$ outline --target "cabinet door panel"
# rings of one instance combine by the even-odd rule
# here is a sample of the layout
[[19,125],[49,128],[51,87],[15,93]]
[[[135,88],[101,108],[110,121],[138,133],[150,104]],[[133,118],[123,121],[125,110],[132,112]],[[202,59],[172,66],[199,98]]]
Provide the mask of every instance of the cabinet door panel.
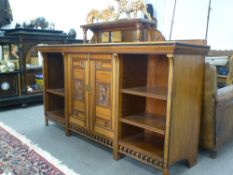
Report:
[[18,94],[18,83],[17,74],[7,75],[6,75],[2,74],[4,75],[0,75],[0,98],[2,97],[6,98],[4,97],[17,96]]
[[73,101],[73,108],[83,113],[87,112],[84,110],[86,110],[85,103],[85,102],[79,99],[83,96],[79,95],[81,96],[74,96]]
[[83,81],[83,77],[85,77],[85,72],[83,70],[79,69],[74,69],[73,74],[74,77],[72,78],[79,80],[79,81]]
[[[109,86],[107,85],[111,84],[112,76],[111,72],[101,71],[96,71],[96,81],[98,82],[102,82],[99,84],[104,83],[106,83],[105,86]],[[103,84],[102,84],[103,86],[105,85]],[[104,86],[103,88],[105,88]]]
[[88,126],[87,122],[87,109],[86,111],[87,103],[86,86],[88,82],[87,81],[88,73],[87,75],[88,65],[88,61],[80,58],[76,58],[74,55],[71,59],[72,61],[71,60],[72,73],[70,81],[71,86],[71,96],[70,100],[71,100],[70,118],[70,122],[83,127],[87,127]]
[[111,116],[111,109],[97,105],[96,106],[96,116],[98,116],[104,119],[109,120],[109,116]]
[[113,138],[113,130],[112,107],[112,61],[91,61],[92,77],[92,81],[91,83],[94,88],[93,92],[94,96],[92,99],[93,101],[94,107],[92,112],[93,120],[92,119],[94,130],[97,132],[108,137]]

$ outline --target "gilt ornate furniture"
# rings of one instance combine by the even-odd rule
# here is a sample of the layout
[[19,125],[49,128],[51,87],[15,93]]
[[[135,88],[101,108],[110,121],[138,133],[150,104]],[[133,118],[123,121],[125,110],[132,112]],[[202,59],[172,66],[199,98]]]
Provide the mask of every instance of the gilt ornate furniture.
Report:
[[81,28],[83,29],[84,35],[83,33],[84,43],[88,42],[87,41],[87,31],[89,30],[93,32],[93,36],[90,42],[93,43],[106,43],[113,42],[111,43],[118,42],[129,42],[150,41],[156,41],[160,40],[164,40],[160,32],[156,30],[157,26],[157,22],[154,20],[149,20],[140,18],[136,18],[134,19],[121,19],[117,21],[102,22],[98,23],[82,25]]
[[199,129],[204,73],[204,56],[208,51],[209,47],[175,42],[150,42],[152,43],[104,44],[64,45],[40,46],[39,49],[43,54],[44,62],[44,89],[45,119],[48,126],[48,120],[54,121],[65,127],[66,134],[69,135],[70,131],[78,133],[106,146],[113,149],[114,158],[118,159],[121,154],[134,158],[142,162],[163,170],[163,175],[168,175],[168,167],[180,160],[187,160],[190,166],[194,165],[197,161],[197,157],[199,134]]

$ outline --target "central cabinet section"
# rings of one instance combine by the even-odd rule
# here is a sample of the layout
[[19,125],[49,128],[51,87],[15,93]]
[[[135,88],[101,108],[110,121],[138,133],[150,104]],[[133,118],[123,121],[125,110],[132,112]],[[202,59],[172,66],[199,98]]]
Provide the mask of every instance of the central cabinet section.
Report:
[[93,139],[106,145],[112,147],[112,142],[114,135],[114,117],[112,105],[113,95],[112,89],[113,85],[113,73],[112,54],[90,54],[68,54],[68,63],[70,70],[71,75],[68,78],[69,87],[68,91],[69,95],[69,118],[68,118],[70,126],[69,125],[70,130],[81,132],[82,134],[87,135]]

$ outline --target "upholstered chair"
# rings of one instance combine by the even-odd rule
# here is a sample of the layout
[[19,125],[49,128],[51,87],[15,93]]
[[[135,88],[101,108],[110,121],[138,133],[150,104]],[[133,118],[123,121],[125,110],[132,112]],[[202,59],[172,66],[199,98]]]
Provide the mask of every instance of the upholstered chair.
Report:
[[[229,85],[222,88],[217,89],[217,75],[216,66],[211,65],[208,61],[205,65],[205,77],[203,97],[203,107],[201,120],[200,137],[200,146],[210,151],[212,157],[216,157],[219,149],[224,145],[229,142],[233,140],[233,85]],[[231,66],[233,65],[228,65]]]

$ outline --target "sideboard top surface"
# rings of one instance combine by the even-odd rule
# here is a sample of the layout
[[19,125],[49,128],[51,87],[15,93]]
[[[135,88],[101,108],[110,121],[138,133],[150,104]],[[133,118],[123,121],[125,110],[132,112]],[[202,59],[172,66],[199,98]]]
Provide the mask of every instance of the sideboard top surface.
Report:
[[109,43],[87,44],[70,44],[54,45],[50,45],[38,46],[39,50],[43,53],[51,53],[55,52],[70,53],[109,53],[130,54],[176,54],[205,55],[207,54],[209,50],[209,46],[198,45],[185,43],[186,42],[167,41],[163,41],[161,42],[140,42],[118,43]]

